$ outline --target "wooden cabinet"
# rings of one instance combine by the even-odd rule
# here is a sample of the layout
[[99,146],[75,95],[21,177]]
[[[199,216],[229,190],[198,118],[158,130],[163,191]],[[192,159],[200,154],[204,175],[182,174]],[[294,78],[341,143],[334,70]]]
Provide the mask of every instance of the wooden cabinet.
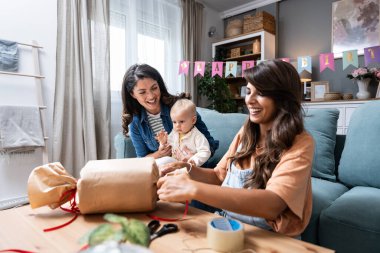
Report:
[[263,30],[262,31],[240,35],[219,41],[212,44],[212,56],[214,61],[237,61],[238,64],[236,77],[227,77],[226,79],[233,97],[237,103],[239,112],[243,112],[244,103],[244,99],[242,96],[242,88],[246,83],[245,79],[242,76],[242,66],[241,68],[242,61],[259,60],[264,60],[275,59],[275,35]]
[[337,124],[337,134],[345,135],[347,132],[351,116],[357,107],[371,100],[350,100],[352,101],[345,100],[345,101],[323,102],[307,102],[303,103],[303,107],[306,112],[309,110],[320,109],[338,109],[340,113],[339,114],[339,118]]

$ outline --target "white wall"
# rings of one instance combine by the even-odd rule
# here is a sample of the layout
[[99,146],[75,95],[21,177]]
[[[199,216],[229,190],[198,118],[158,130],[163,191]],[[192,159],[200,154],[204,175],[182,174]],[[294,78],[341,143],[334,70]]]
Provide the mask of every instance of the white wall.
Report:
[[[1,0],[0,17],[0,39],[4,39],[24,43],[29,43],[33,40],[37,41],[39,45],[44,46],[40,51],[40,66],[41,72],[45,79],[42,79],[43,93],[43,98],[47,107],[46,114],[46,127],[48,136],[52,137],[52,116],[54,101],[56,54],[57,5],[57,0]],[[26,181],[31,169],[33,169],[33,163],[29,163],[22,164],[22,157],[15,163],[10,160],[10,157],[0,158],[0,200],[26,195]],[[0,104],[37,104],[35,94],[35,85],[34,78],[0,75]],[[26,73],[33,73],[33,60],[30,47],[20,46],[20,60],[19,72]],[[50,154],[51,152],[51,142],[48,142],[48,148]],[[40,162],[37,159],[35,163]]]

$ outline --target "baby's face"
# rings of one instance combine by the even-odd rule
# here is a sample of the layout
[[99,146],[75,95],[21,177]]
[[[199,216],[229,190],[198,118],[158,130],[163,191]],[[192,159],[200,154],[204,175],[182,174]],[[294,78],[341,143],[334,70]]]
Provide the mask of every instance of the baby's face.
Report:
[[192,128],[196,121],[196,116],[191,113],[192,112],[185,111],[181,111],[179,112],[173,112],[171,113],[171,117],[173,124],[173,129],[179,133],[185,134],[189,132]]

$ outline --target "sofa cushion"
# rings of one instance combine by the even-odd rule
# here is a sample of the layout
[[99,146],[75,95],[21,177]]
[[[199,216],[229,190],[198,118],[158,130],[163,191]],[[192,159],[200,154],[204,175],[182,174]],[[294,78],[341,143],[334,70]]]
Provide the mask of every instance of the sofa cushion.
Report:
[[302,234],[302,240],[310,242],[318,245],[318,230],[319,218],[321,211],[329,206],[339,197],[349,189],[345,186],[337,182],[332,182],[325,180],[316,178],[312,178],[312,190],[313,200],[312,215],[309,224],[305,230]]
[[319,237],[320,245],[336,250],[338,252],[380,252],[380,221],[379,217],[380,211],[380,189],[369,187],[358,186],[351,189],[336,200],[329,207],[322,211],[320,218]]
[[339,166],[339,174],[338,176],[340,181],[350,186],[370,186],[380,188],[380,155],[379,151],[380,137],[380,101],[371,101],[360,106],[356,109],[351,117],[349,125],[344,148],[342,154]]
[[304,121],[306,130],[311,134],[313,138],[315,143],[315,147],[312,171],[312,176],[314,177],[326,179],[332,181],[336,181],[335,168],[335,164],[334,153],[336,138],[337,125],[337,121],[339,116],[339,111],[336,109],[305,109],[305,114]]
[[227,151],[233,139],[239,130],[243,125],[248,116],[247,114],[235,113],[220,113],[214,110],[207,109],[203,108],[197,108],[198,113],[201,115],[202,119],[206,125],[211,135],[215,140],[219,140],[219,147],[216,151],[214,155],[208,162],[208,167],[212,168],[216,166],[219,161]]

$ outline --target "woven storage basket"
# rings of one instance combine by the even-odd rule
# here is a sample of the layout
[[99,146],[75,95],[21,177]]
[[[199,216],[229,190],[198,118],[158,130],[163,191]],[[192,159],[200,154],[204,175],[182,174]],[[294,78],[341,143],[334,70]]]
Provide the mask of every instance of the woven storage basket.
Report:
[[225,32],[226,37],[230,37],[240,35],[242,33],[243,29],[243,24],[242,20],[238,19],[234,19],[234,20],[229,21],[227,26]]
[[339,92],[326,92],[324,95],[324,100],[328,101],[333,100],[341,100],[342,98],[342,94]]
[[231,49],[231,54],[230,56],[231,58],[238,57],[241,55],[241,49],[242,48],[239,47]]
[[345,93],[344,92],[343,97],[344,100],[348,100],[353,99],[353,94],[351,93]]
[[244,16],[243,27],[243,32],[245,33],[252,32],[260,30],[264,30],[269,32],[273,34],[275,34],[275,17],[270,14],[264,11],[260,12],[259,12],[252,16],[253,15],[248,15]]

